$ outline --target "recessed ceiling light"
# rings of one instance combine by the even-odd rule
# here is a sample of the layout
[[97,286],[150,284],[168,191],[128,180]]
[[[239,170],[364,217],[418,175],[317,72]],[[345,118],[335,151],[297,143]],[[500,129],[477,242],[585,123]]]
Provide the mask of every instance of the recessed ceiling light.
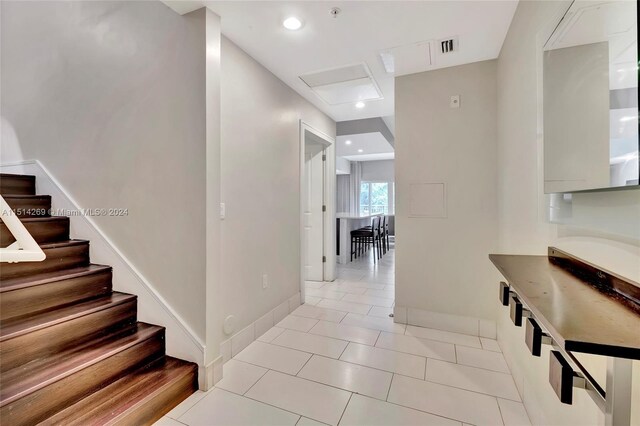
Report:
[[358,149],[358,153],[363,153],[363,149]]
[[302,21],[299,19],[295,17],[289,17],[284,20],[282,24],[286,29],[294,31],[300,29],[302,26]]
[[365,107],[365,103],[362,101],[358,101],[355,105],[355,107],[360,109]]
[[347,145],[351,145],[352,141],[350,140],[346,140],[345,143]]

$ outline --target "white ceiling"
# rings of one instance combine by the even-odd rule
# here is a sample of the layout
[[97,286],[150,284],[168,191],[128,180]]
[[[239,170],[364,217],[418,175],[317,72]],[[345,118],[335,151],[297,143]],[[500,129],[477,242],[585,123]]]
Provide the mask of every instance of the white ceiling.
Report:
[[[394,149],[380,132],[373,132],[371,133],[365,133],[341,136],[337,136],[336,141],[336,156],[345,158],[351,161],[365,161],[389,159],[394,159]],[[351,144],[347,145],[346,141],[351,140]],[[359,148],[363,150],[363,153],[358,152]]]
[[[386,73],[379,55],[380,51],[407,44],[458,36],[460,51],[436,58],[436,62],[428,69],[434,69],[497,58],[517,5],[517,1],[338,1],[259,2],[198,0],[194,1],[164,1],[181,14],[205,5],[221,16],[223,33],[297,92],[337,121],[390,116],[394,115],[394,77]],[[368,101],[364,109],[356,109],[353,104],[329,105],[319,99],[298,76],[309,73],[363,62],[368,65],[385,99]],[[284,18],[294,15],[304,21],[303,29],[296,31],[285,30],[281,24]],[[330,17],[329,9],[337,6],[342,10],[337,18]]]
[[381,153],[356,155],[341,157],[351,161],[357,161],[361,162],[368,161],[393,160],[395,158],[395,154],[392,152],[390,153]]

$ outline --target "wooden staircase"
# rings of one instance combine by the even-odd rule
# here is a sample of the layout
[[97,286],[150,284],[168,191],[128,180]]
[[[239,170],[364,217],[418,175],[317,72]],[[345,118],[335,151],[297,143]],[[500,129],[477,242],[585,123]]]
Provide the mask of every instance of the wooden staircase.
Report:
[[[62,425],[136,425],[153,423],[197,389],[197,365],[165,356],[165,328],[137,321],[137,296],[112,291],[112,267],[89,263],[89,241],[69,239],[69,217],[50,217],[51,196],[35,195],[35,176],[0,174],[0,192],[46,254],[46,260],[40,262],[0,263],[0,424],[5,425],[57,424]],[[15,240],[4,224],[0,222],[0,241],[3,248]]]

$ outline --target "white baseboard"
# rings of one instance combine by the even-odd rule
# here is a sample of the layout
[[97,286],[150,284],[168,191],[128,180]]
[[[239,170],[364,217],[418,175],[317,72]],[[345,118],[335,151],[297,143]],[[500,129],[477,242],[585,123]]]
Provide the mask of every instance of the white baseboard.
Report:
[[243,329],[233,335],[228,339],[222,342],[220,346],[220,351],[223,363],[225,363],[240,352],[250,344],[300,306],[301,296],[298,292],[253,322]]
[[447,314],[414,308],[394,306],[394,321],[398,323],[430,328],[459,333],[494,339],[496,339],[496,325],[495,321],[451,314]]
[[204,380],[199,380],[199,386],[200,390],[206,391],[214,387],[223,377],[223,364],[224,364],[222,356],[219,356],[215,359],[205,367],[199,367],[199,378],[202,378]]
[[[138,295],[138,320],[166,327],[166,351],[168,355],[197,363],[200,367],[199,380],[202,388],[206,375],[201,373],[204,357],[204,344],[184,321],[171,307],[169,303],[154,289],[152,285],[123,254],[89,216],[70,216],[71,238],[90,240],[90,254],[92,262],[113,266],[113,290]],[[18,163],[0,165],[0,170],[5,173],[36,175],[36,193],[52,195],[52,208],[74,211],[80,210],[81,206],[73,199],[49,171],[37,159]]]

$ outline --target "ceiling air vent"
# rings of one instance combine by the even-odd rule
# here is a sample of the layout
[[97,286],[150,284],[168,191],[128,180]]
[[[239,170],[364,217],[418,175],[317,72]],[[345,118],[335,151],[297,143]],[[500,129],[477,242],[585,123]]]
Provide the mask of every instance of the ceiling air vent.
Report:
[[440,53],[442,54],[446,54],[458,51],[458,41],[456,36],[452,38],[441,40],[439,41],[440,49]]

